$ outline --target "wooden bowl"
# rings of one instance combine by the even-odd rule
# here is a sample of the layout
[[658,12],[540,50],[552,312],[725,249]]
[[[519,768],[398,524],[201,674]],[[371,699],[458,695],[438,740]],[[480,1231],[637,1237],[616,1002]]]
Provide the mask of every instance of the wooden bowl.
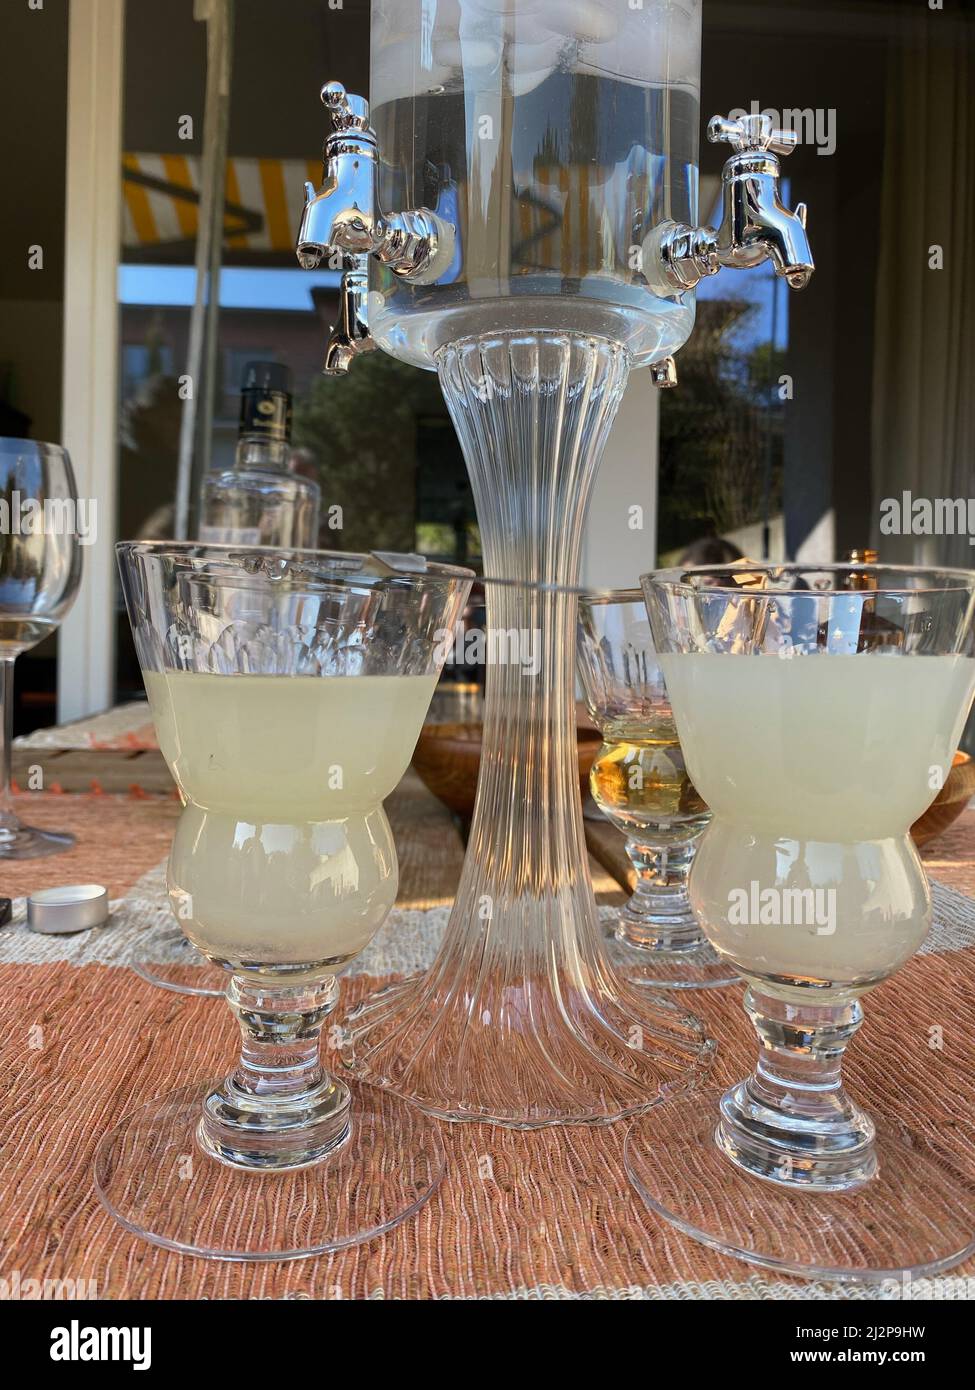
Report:
[[969,755],[959,751],[954,755],[952,767],[944,785],[929,808],[912,826],[911,835],[916,845],[921,846],[942,833],[961,815],[975,791],[975,764]]
[[[482,725],[478,723],[425,724],[413,756],[413,766],[424,783],[444,805],[457,815],[469,819],[473,811],[481,755]],[[595,728],[580,724],[577,730],[580,791],[585,795],[588,790],[590,770],[602,742],[601,736]]]

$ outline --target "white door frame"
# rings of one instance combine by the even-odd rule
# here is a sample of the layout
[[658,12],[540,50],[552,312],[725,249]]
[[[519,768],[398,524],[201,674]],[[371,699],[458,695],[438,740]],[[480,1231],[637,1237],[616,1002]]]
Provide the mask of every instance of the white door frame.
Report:
[[654,568],[656,560],[657,504],[659,451],[659,391],[652,386],[649,370],[641,369],[630,373],[618,413],[609,435],[594,486],[583,537],[582,585],[589,588],[638,588],[640,575]]
[[96,540],[83,548],[83,577],[80,593],[60,632],[58,652],[58,721],[73,719],[108,708],[114,700],[115,618],[115,544],[118,458],[118,344],[117,266],[120,252],[122,99],[124,0],[71,0],[69,21],[63,370],[62,383],[62,439],[72,458],[79,495],[96,501]]

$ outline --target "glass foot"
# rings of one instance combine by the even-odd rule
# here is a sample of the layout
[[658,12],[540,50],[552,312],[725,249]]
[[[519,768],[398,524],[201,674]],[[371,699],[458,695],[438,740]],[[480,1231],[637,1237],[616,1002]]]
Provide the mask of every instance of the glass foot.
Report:
[[877,1176],[845,1192],[795,1191],[784,1183],[743,1173],[716,1145],[715,1132],[723,1089],[710,1088],[665,1103],[632,1126],[625,1141],[625,1164],[631,1183],[651,1211],[697,1241],[721,1252],[777,1272],[844,1281],[875,1282],[910,1275],[919,1277],[947,1271],[975,1253],[975,1174],[965,1172],[950,1153],[919,1132],[897,1122],[877,1123],[876,1145],[879,1164]]
[[653,989],[711,989],[743,984],[740,978],[706,943],[692,950],[676,952],[656,949],[652,952],[625,944],[613,958],[617,962],[620,976],[631,985]]
[[229,976],[227,972],[213,965],[192,949],[192,956],[187,959],[186,964],[197,966],[205,966],[206,970],[197,983],[189,983],[183,978],[179,967],[174,964],[138,963],[131,967],[136,974],[155,987],[183,994],[220,998],[224,996]]
[[[183,994],[223,998],[230,978],[229,972],[207,960],[170,920],[161,925],[148,926],[142,939],[142,948],[158,959],[136,962],[130,966],[138,976],[156,987]],[[185,966],[200,967],[200,972],[188,983],[184,971]],[[170,959],[158,960],[160,956]]]
[[701,989],[722,987],[741,983],[740,977],[717,955],[704,935],[684,894],[671,891],[660,894],[655,911],[647,911],[647,904],[655,906],[652,889],[640,895],[639,906],[635,894],[608,926],[608,935],[615,944],[611,949],[612,957],[624,979],[636,986],[667,989]]
[[60,853],[72,848],[76,842],[76,836],[67,832],[55,832],[18,824],[14,829],[0,830],[0,859],[32,859]]
[[197,1138],[205,1099],[221,1082],[210,1080],[182,1088],[133,1112],[99,1142],[94,1159],[94,1184],[101,1202],[126,1229],[152,1243],[181,1253],[226,1260],[268,1261],[309,1257],[357,1245],[387,1232],[417,1212],[437,1188],[445,1170],[445,1150],[437,1125],[392,1095],[364,1087],[353,1090],[349,1137],[323,1160],[302,1168],[276,1172],[246,1170],[216,1160],[203,1153]]

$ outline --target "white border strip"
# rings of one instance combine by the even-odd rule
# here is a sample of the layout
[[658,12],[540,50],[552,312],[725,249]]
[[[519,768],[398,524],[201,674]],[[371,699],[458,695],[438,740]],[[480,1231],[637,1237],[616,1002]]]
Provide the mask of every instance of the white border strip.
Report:
[[97,499],[97,540],[84,549],[84,570],[80,594],[59,635],[58,720],[62,723],[109,707],[114,699],[114,622],[118,401],[117,397],[118,343],[117,267],[120,244],[121,190],[121,140],[124,0],[73,0],[70,7],[67,136],[62,439],[72,458],[79,495]]

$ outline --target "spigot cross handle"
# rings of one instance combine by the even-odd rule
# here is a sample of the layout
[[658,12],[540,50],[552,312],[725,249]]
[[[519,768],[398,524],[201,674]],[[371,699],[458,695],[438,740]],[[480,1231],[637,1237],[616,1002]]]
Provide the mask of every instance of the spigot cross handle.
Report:
[[796,131],[775,128],[770,117],[762,113],[731,120],[718,116],[712,117],[707,127],[707,136],[711,143],[725,142],[730,144],[740,153],[758,153],[766,151],[785,156],[791,154],[800,141]]
[[348,93],[342,84],[336,81],[331,81],[324,84],[320,93],[321,100],[330,113],[335,131],[340,132],[350,131],[364,133],[370,129],[370,113],[368,100],[358,95]]

